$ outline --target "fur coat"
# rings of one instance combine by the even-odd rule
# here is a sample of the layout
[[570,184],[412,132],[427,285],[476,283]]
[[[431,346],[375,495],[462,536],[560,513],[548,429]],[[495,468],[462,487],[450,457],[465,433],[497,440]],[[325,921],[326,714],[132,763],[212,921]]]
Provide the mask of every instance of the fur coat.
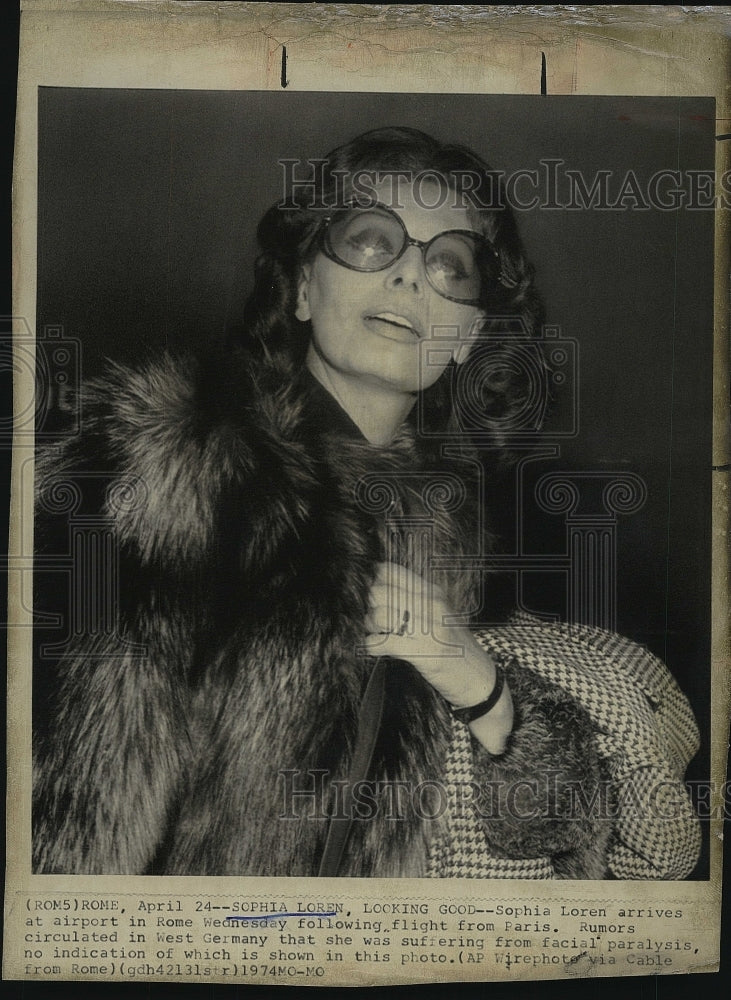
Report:
[[[199,362],[165,356],[136,370],[116,367],[83,391],[83,434],[40,456],[37,465],[37,551],[59,552],[69,531],[69,514],[56,514],[53,500],[65,486],[78,491],[74,522],[99,525],[112,550],[107,584],[115,613],[112,625],[77,628],[51,669],[44,698],[37,698],[34,746],[34,868],[35,872],[308,876],[318,873],[335,781],[346,779],[356,733],[360,700],[374,660],[358,653],[375,566],[388,556],[423,572],[424,564],[387,520],[391,514],[424,525],[433,555],[474,552],[475,491],[460,503],[436,503],[427,488],[445,465],[406,425],[387,449],[369,445],[335,402],[307,373],[286,386],[242,357]],[[380,789],[397,782],[422,783],[443,779],[454,728],[447,705],[408,663],[388,664],[384,716],[370,769],[379,806],[369,820],[353,824],[341,874],[362,876],[425,875],[449,817],[426,817],[408,801],[386,810]],[[518,713],[507,751],[495,760],[473,741],[474,774],[481,780],[529,778],[546,770],[591,789],[602,781],[604,764],[594,747],[592,719],[576,699],[529,670],[513,667],[508,677]],[[559,876],[597,878],[605,873],[610,826],[589,816],[572,816],[563,801],[552,801],[542,819],[484,820],[485,849],[498,857],[552,856]],[[474,581],[458,572],[442,580],[454,608],[474,607]],[[286,800],[287,782],[305,794]]]

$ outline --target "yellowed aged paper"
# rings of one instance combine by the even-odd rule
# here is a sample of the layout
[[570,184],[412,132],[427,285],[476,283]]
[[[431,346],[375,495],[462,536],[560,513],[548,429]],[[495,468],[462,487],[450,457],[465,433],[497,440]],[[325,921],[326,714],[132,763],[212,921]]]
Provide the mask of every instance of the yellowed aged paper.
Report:
[[[547,8],[177,3],[149,0],[24,0],[22,12],[14,191],[15,422],[10,562],[8,717],[8,840],[3,978],[9,979],[352,985],[545,979],[716,971],[720,949],[721,843],[729,704],[727,509],[728,505],[728,143],[716,142],[716,192],[708,196],[708,163],[693,153],[694,135],[706,156],[711,136],[731,134],[728,94],[729,17],[724,8],[572,8],[572,16]],[[606,157],[615,169],[601,226],[626,228],[625,245],[642,238],[643,200],[662,199],[664,226],[674,211],[668,176],[696,203],[700,238],[687,212],[679,241],[699,239],[698,275],[707,313],[694,318],[693,279],[685,256],[672,274],[653,262],[666,252],[660,235],[648,240],[646,266],[658,283],[636,307],[638,328],[676,297],[680,303],[675,357],[655,358],[639,338],[635,365],[646,373],[648,405],[665,405],[665,459],[686,455],[695,432],[710,443],[710,386],[697,385],[705,427],[686,397],[678,410],[667,384],[652,388],[654,363],[665,374],[691,355],[693,336],[709,358],[714,327],[713,455],[704,494],[713,515],[712,595],[694,607],[712,626],[695,647],[670,644],[670,660],[691,653],[703,677],[693,687],[708,767],[695,772],[705,852],[690,878],[608,880],[301,878],[35,874],[31,865],[31,777],[34,430],[49,431],[36,391],[63,411],[65,380],[101,372],[103,356],[129,361],[137,351],[194,343],[207,313],[227,319],[200,275],[254,262],[235,242],[250,241],[262,209],[280,193],[289,156],[315,157],[367,128],[428,123],[451,141],[479,143],[483,131],[495,133],[480,151],[513,169],[513,192],[542,275],[550,320],[552,274],[574,268],[576,300],[594,295],[604,311],[593,316],[606,341],[595,350],[595,365],[612,345],[612,307],[602,281],[626,297],[621,259],[588,264],[587,251],[556,242],[554,220],[572,213],[551,200],[551,170],[571,170],[560,137],[595,152],[607,137]],[[597,430],[592,461],[578,449],[573,472],[596,483],[601,469],[621,478],[608,538],[627,548],[623,516],[660,502],[642,430],[636,426],[617,450]],[[188,245],[172,252],[154,227],[159,219],[194,215],[216,201],[215,186],[232,184],[225,165],[203,182],[187,169],[184,153],[207,145],[216,152],[235,149],[258,215],[220,205],[205,218],[199,255]],[[606,393],[607,421],[614,398],[601,379],[583,381],[581,365],[591,352],[589,314],[547,329],[561,373],[578,372],[575,394],[553,426],[553,445],[569,454],[591,402],[578,383]],[[639,156],[639,135],[662,144],[674,128],[674,158],[651,163],[667,175],[652,191],[636,180],[634,160],[622,161],[623,125],[636,130],[632,155]],[[97,234],[109,225],[123,241],[103,262],[79,250],[91,231],[72,206],[94,202],[91,220]],[[642,635],[643,568],[638,561],[618,613],[610,608],[604,624],[621,625],[624,612]],[[651,565],[666,572],[678,606],[683,574],[693,574],[691,553],[669,550]],[[159,215],[159,168],[189,185],[189,203]],[[184,294],[177,267],[197,267],[190,298],[179,305],[180,332],[166,328],[159,303]],[[144,268],[156,253],[169,254],[157,288],[144,286]],[[148,314],[135,319],[125,305],[137,282],[149,298]],[[544,515],[566,512],[544,478]],[[39,356],[54,387],[52,397],[35,380]],[[270,179],[258,172],[259,146],[272,156]],[[318,141],[292,154],[287,121],[293,135]],[[710,254],[705,225],[715,225],[715,260]],[[539,133],[531,159],[523,160],[532,129]],[[117,308],[128,326],[115,330],[110,319]],[[74,261],[61,266],[65,239]],[[568,572],[557,554],[550,572]],[[547,209],[530,216],[533,196]],[[606,378],[622,383],[624,372],[615,368]],[[119,179],[118,193],[104,186],[108,177]],[[81,190],[101,178],[92,198]],[[106,157],[123,164],[109,174]],[[235,309],[236,280],[228,288]]]

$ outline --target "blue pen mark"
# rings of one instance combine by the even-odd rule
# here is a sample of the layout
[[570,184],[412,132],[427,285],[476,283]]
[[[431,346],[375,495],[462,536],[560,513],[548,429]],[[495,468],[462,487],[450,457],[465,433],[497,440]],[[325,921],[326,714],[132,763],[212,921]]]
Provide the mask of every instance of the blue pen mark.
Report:
[[255,920],[259,921],[292,917],[304,917],[323,918],[337,916],[337,911],[298,911],[296,912],[291,912],[267,914],[257,914],[245,915],[231,914],[224,918],[226,921],[244,921]]

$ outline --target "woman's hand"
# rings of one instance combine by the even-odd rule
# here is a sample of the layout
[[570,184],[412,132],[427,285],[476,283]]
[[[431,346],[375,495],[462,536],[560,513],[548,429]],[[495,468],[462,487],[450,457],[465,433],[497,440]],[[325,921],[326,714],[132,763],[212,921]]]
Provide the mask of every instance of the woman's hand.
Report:
[[[440,588],[402,566],[394,563],[381,563],[370,596],[370,612],[366,622],[368,633],[365,644],[372,656],[384,655],[408,661],[455,708],[475,706],[488,698],[496,683],[496,668],[493,658],[482,648],[469,630],[461,626],[444,626],[444,618],[453,613]],[[493,754],[502,754],[513,724],[513,706],[509,688],[505,683],[501,697],[491,711],[469,724],[473,735]]]

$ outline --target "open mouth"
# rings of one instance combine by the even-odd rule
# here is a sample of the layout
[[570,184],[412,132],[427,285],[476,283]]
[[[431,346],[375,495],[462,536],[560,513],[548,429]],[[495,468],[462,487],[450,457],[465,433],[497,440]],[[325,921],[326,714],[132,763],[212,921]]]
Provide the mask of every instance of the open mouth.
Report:
[[385,311],[366,316],[366,320],[375,321],[383,324],[394,332],[416,339],[421,339],[421,332],[412,320],[400,314]]

